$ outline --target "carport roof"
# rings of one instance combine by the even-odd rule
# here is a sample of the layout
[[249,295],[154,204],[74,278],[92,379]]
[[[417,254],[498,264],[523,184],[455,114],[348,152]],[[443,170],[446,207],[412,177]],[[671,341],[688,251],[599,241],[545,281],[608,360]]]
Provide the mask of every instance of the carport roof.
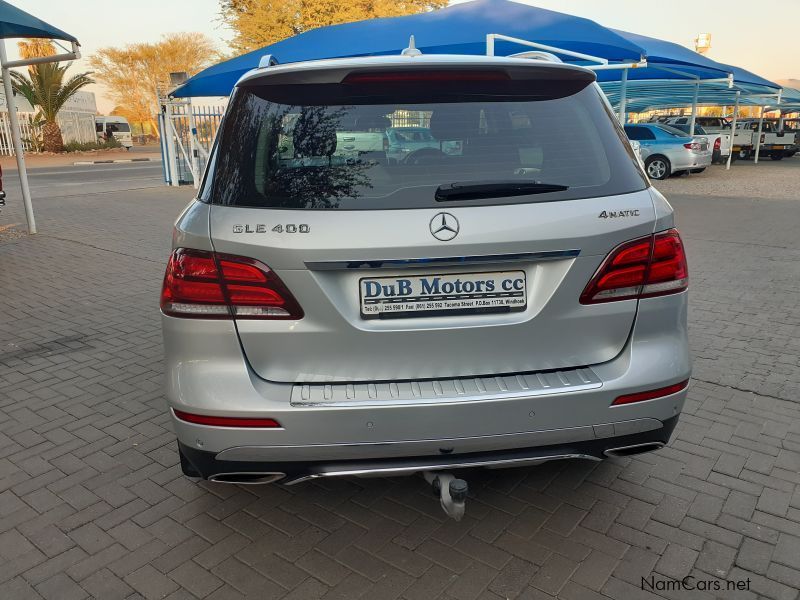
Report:
[[0,38],[43,38],[63,40],[71,42],[77,42],[77,38],[55,27],[4,1],[0,0]]
[[[415,36],[416,45],[424,53],[486,55],[486,34],[502,34],[605,59],[611,62],[635,62],[640,60],[645,52],[638,45],[591,20],[506,0],[476,0],[438,10],[401,17],[374,19],[314,29],[205,69],[171,93],[176,97],[229,95],[239,77],[256,66],[264,55],[271,54],[281,63],[330,58],[398,54],[407,46],[411,35]],[[495,55],[508,55],[525,49],[510,42],[498,40],[495,44]]]
[[[626,110],[630,112],[638,112],[658,108],[692,106],[694,99],[695,89],[694,82],[700,82],[697,99],[699,105],[732,105],[736,99],[736,93],[739,92],[740,103],[761,105],[774,103],[781,86],[742,68],[714,61],[679,44],[624,31],[614,30],[618,34],[643,48],[647,55],[647,67],[643,69],[632,69],[627,72]],[[602,88],[614,106],[620,104],[622,71],[598,71],[598,79]]]
[[[686,80],[678,81],[671,79],[651,79],[649,80],[629,81],[627,85],[626,102],[628,112],[641,112],[660,108],[687,107],[693,104],[695,86]],[[780,88],[765,88],[757,89],[752,86],[741,87],[737,84],[731,87],[722,82],[701,82],[698,91],[697,102],[699,106],[716,106],[733,105],[736,100],[736,91],[740,92],[740,105],[762,105],[769,106],[777,103],[777,94]],[[612,105],[617,106],[620,99],[622,83],[618,81],[599,83]]]

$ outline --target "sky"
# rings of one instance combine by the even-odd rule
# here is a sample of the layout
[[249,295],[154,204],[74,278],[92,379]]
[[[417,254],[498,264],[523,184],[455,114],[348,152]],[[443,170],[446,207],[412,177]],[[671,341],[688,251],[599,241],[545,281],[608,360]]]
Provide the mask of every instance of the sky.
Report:
[[[671,0],[667,3],[636,0],[531,0],[526,3],[592,19],[605,26],[634,32],[671,41],[691,48],[698,33],[712,33],[712,47],[708,55],[712,59],[746,68],[770,80],[800,79],[800,53],[798,47],[797,17],[800,4],[799,0],[772,0],[757,11],[753,0],[728,0],[723,3],[711,0]],[[198,31],[206,34],[217,43],[220,50],[228,50],[227,42],[233,35],[219,20],[219,0],[45,0],[10,0],[14,5],[77,37],[81,43],[83,56],[89,56],[99,48],[146,41],[157,41],[163,34],[181,31]],[[96,93],[100,112],[108,112],[113,106],[99,85],[88,88]],[[73,70],[89,70],[83,59],[73,66]],[[15,48],[9,47],[9,56],[16,56]]]

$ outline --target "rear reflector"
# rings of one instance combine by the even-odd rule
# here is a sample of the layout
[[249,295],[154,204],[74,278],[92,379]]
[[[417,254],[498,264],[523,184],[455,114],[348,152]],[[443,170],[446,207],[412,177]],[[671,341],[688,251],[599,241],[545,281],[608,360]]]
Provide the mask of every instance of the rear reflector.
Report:
[[223,417],[193,414],[173,409],[175,416],[180,420],[190,423],[211,426],[247,428],[281,428],[281,426],[276,420],[269,418],[245,418]]
[[266,266],[250,258],[220,254],[207,251],[179,248],[174,251],[168,262],[161,293],[161,308],[164,314],[177,317],[212,318],[283,319],[300,319],[303,315],[301,308],[277,275]]
[[685,253],[679,234],[674,228],[663,232],[623,243],[611,251],[587,285],[580,298],[581,304],[591,304],[664,295],[680,292],[688,288],[688,270]]
[[666,387],[630,394],[617,397],[612,403],[612,406],[624,405],[658,398],[667,396],[681,391],[688,386],[689,380],[686,380]]
[[505,71],[495,70],[416,70],[414,71],[357,72],[348,74],[341,82],[345,84],[378,83],[436,82],[449,81],[506,81],[510,79],[509,75]]

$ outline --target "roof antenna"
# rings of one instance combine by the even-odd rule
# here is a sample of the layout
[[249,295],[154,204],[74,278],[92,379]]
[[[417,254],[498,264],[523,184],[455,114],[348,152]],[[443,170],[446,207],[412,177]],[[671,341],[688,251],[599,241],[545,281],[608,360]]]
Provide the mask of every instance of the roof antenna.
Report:
[[409,46],[403,50],[402,49],[401,56],[415,57],[422,55],[422,52],[416,48],[415,43],[415,38],[412,33],[409,40]]

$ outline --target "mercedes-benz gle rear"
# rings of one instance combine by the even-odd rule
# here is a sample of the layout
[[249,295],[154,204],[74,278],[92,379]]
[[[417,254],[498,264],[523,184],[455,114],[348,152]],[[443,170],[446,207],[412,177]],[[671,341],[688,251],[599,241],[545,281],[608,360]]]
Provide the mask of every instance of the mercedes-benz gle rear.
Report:
[[[684,402],[690,373],[686,323],[688,274],[684,249],[668,202],[650,185],[589,69],[552,62],[519,58],[402,56],[307,62],[256,69],[237,82],[199,194],[178,218],[161,297],[169,409],[177,434],[185,474],[230,482],[298,481],[323,476],[414,472],[477,466],[506,467],[571,457],[592,459],[658,449],[668,441]],[[387,129],[406,127],[424,130],[432,141],[403,154],[388,152]],[[367,152],[344,139],[368,133],[387,142]]]

